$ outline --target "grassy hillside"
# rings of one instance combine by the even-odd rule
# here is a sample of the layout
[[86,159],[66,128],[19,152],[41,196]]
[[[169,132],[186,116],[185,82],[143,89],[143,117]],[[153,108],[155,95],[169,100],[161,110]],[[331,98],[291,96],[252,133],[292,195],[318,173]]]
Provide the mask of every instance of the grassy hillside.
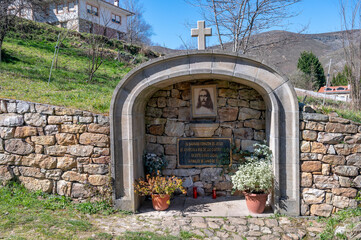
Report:
[[[121,41],[104,39],[107,54],[107,58],[96,73],[92,83],[88,83],[87,67],[88,63],[86,38],[90,35],[70,32],[60,48],[58,60],[58,68],[53,70],[50,83],[48,86],[49,73],[57,40],[58,34],[62,29],[44,24],[27,21],[22,21],[7,36],[3,45],[3,61],[0,65],[0,98],[6,98],[31,101],[69,107],[86,110],[98,113],[108,113],[110,102],[113,91],[120,80],[135,65],[145,61],[150,57],[157,57],[154,53],[135,46],[131,46]],[[119,50],[122,56],[122,61],[115,60]]]

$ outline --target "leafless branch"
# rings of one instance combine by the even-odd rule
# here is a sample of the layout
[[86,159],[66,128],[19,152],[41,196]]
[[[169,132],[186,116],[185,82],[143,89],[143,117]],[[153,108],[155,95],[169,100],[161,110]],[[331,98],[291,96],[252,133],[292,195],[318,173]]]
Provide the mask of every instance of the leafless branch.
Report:
[[361,29],[360,31],[361,23],[361,0],[340,0],[340,5],[342,25],[343,35],[343,47],[347,66],[350,70],[350,74],[348,76],[348,81],[351,87],[351,96],[353,108],[357,110],[361,110],[361,82],[360,84],[361,76]]
[[295,15],[288,10],[290,6],[301,1],[302,0],[184,0],[187,2],[201,9],[204,18],[210,26],[215,26],[220,45],[223,50],[225,41],[231,41],[233,48],[232,50],[236,52],[246,53],[248,50],[249,44],[251,37],[254,33],[261,32],[277,25],[286,18],[289,18]]

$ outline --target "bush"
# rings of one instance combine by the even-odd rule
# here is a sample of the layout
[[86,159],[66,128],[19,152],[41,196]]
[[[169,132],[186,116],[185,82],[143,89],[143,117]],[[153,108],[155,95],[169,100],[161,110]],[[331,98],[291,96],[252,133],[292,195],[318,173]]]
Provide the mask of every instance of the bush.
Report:
[[231,177],[234,189],[251,193],[265,193],[269,191],[272,187],[273,181],[273,172],[270,163],[263,161],[258,162],[249,162],[243,165],[240,165],[238,171]]
[[274,176],[273,173],[271,161],[272,157],[272,153],[268,146],[264,142],[264,144],[255,143],[254,145],[255,151],[250,157],[246,157],[246,161],[244,164],[240,165],[238,170],[231,178],[233,185],[233,189],[243,191],[250,193],[266,193],[272,188]]
[[146,174],[154,175],[158,173],[156,172],[161,172],[167,165],[168,164],[163,155],[162,157],[156,155],[156,154],[151,153],[147,153],[143,155],[144,161],[145,170]]
[[141,179],[137,180],[135,184],[134,183],[135,192],[142,196],[149,196],[154,194],[158,194],[163,195],[163,194],[172,195],[176,190],[180,190],[184,195],[186,192],[182,185],[183,181],[181,179],[174,177],[176,176],[171,177],[153,176],[147,175],[145,180]]

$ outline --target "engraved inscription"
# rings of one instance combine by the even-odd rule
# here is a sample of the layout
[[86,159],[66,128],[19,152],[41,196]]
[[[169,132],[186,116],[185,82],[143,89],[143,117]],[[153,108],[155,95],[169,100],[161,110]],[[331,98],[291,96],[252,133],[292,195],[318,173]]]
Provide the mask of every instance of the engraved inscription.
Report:
[[179,167],[194,167],[196,166],[201,167],[205,167],[223,165],[231,165],[231,138],[179,138],[178,141],[178,163]]

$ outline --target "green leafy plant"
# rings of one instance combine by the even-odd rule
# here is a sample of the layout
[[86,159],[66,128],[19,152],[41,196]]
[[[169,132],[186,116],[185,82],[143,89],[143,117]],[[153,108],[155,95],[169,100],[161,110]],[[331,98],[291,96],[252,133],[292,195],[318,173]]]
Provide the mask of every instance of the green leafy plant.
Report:
[[163,195],[167,194],[168,195],[172,195],[176,190],[180,190],[185,195],[186,191],[183,186],[182,187],[183,182],[182,180],[174,176],[170,177],[166,177],[157,175],[158,176],[152,176],[148,174],[146,177],[146,180],[141,179],[137,180],[136,181],[134,185],[135,191],[137,193],[142,196],[149,196],[155,194]]
[[186,231],[180,231],[180,235],[181,239],[203,239],[202,237],[194,233]]
[[231,178],[233,185],[233,189],[236,190],[244,191],[248,193],[267,193],[272,188],[274,176],[273,173],[271,161],[272,157],[272,153],[268,146],[264,143],[255,143],[254,146],[254,153],[250,156],[246,158],[246,162],[240,165],[237,171]]
[[153,153],[145,153],[143,157],[146,174],[156,175],[159,171],[160,174],[162,170],[166,167],[168,163],[163,156],[160,157]]
[[[355,199],[357,201],[360,203],[361,201],[361,191],[358,191],[357,195]],[[360,207],[361,207],[361,206],[360,205]]]
[[250,156],[246,157],[246,161],[250,162],[261,161],[265,161],[271,163],[272,159],[272,152],[266,142],[262,142],[264,143],[256,143],[252,146],[254,146],[254,150],[253,154],[250,154]]

